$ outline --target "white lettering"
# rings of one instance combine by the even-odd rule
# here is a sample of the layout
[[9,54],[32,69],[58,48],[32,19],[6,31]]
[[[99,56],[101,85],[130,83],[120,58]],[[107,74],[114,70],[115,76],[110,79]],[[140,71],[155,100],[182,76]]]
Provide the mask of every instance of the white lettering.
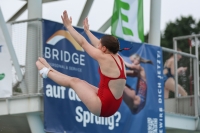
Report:
[[46,59],[47,58],[51,58],[51,54],[50,53],[51,49],[47,47],[45,47],[45,55],[44,53]]
[[63,57],[62,54],[63,56],[63,51],[61,49],[60,54],[60,60],[63,61]]
[[64,99],[65,99],[65,92],[66,88],[62,86],[60,88],[61,94],[61,98]]
[[85,66],[84,62],[85,60],[84,61],[85,55],[80,55],[80,65]]
[[[75,110],[77,115],[79,115],[75,117],[77,122],[82,122],[83,120],[83,118],[81,112],[83,112],[83,111],[82,107],[79,106],[75,108],[77,109]],[[78,116],[79,116],[79,117],[78,118]]]
[[161,61],[159,60],[156,61],[158,62],[156,63],[161,64]]
[[55,85],[54,87],[53,85],[53,93],[55,98],[60,98],[60,86],[57,87],[58,88],[57,90]]
[[113,130],[114,128],[114,117],[110,116],[112,117],[108,117],[108,121],[109,127],[108,129]]
[[[158,79],[157,85],[158,99],[158,103],[161,104],[158,106],[164,106],[162,105],[161,105],[164,101],[163,100],[163,88],[164,90],[162,83],[164,82],[161,82],[163,78],[162,77],[162,72],[161,67],[162,69],[161,64],[162,66],[161,62],[162,64],[161,52],[159,51],[157,51],[157,61],[156,59],[157,65],[157,79],[158,77],[157,81]],[[164,110],[163,108],[159,108],[159,118],[157,119],[158,118],[154,118],[156,121],[155,123],[156,127],[156,133],[157,131],[157,127],[159,127],[158,131],[159,133],[163,133],[163,120]],[[148,125],[149,123],[152,127],[152,122],[154,125],[153,119],[149,118],[148,121]],[[158,120],[159,120],[158,123],[157,120]]]
[[46,96],[49,97],[53,97],[53,95],[52,86],[48,84],[46,87]]
[[161,51],[157,51],[157,58],[160,58],[161,57],[160,52]]
[[79,61],[77,57],[78,57],[78,54],[77,53],[73,53],[72,56],[72,60],[74,64],[78,64],[79,62],[77,61]]
[[47,59],[52,58],[54,60],[60,60],[68,63],[68,62],[72,61],[73,64],[78,64],[84,66],[85,66],[85,55],[76,53],[70,53],[69,51],[65,51],[61,50],[60,51],[54,48],[45,47],[45,54],[44,52],[45,58],[49,58]]
[[68,92],[69,99],[73,101],[82,101],[80,99],[73,89],[70,88]]
[[90,115],[89,111],[84,111],[83,114],[84,121],[83,122],[83,127],[86,127],[86,124],[90,122]]
[[159,81],[158,86],[158,88],[161,88],[161,83]]
[[66,51],[64,51],[64,60],[65,62],[69,62],[70,60],[70,53]]
[[159,69],[157,72],[158,75],[161,75],[161,71]]
[[46,95],[47,97],[51,97],[65,99],[65,92],[66,88],[62,86],[57,86],[53,85],[53,86],[49,84],[47,84],[46,87]]
[[82,107],[81,106],[77,106],[75,110],[75,111],[77,115],[76,117],[75,115],[75,118],[77,122],[81,122],[83,123],[83,127],[87,127],[88,124],[93,124],[104,125],[108,125],[108,129],[111,130],[112,130],[115,128],[115,124],[117,128],[117,126],[120,126],[118,125],[121,118],[121,114],[118,112],[117,112],[113,115],[109,117],[100,117],[96,116],[90,112],[88,111],[84,111]]
[[158,103],[160,103],[161,105],[162,101],[162,98],[159,97],[158,99]]
[[55,58],[58,60],[60,59],[58,57],[59,53],[57,49],[53,49],[52,52],[53,56],[52,59],[56,59]]

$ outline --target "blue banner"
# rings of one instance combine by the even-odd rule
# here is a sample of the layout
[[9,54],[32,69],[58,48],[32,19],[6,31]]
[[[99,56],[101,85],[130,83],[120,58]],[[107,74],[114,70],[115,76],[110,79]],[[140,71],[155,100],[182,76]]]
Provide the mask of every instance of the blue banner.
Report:
[[[123,101],[118,111],[113,116],[107,117],[98,117],[92,114],[80,100],[73,90],[66,87],[60,86],[48,78],[44,80],[44,126],[46,132],[61,133],[104,133],[102,132],[116,133],[165,133],[164,95],[162,72],[163,68],[162,55],[162,48],[146,44],[135,43],[122,40],[119,39],[121,48],[128,47],[132,47],[130,50],[121,52],[119,53],[127,63],[127,81],[123,96]],[[62,24],[46,20],[43,20],[43,56],[52,67],[60,72],[70,76],[77,77],[88,82],[93,85],[98,86],[99,80],[98,67],[98,63],[87,54],[73,39]],[[82,35],[90,42],[87,36],[82,28],[74,28]],[[104,34],[95,32],[91,32],[98,38],[101,38]]]

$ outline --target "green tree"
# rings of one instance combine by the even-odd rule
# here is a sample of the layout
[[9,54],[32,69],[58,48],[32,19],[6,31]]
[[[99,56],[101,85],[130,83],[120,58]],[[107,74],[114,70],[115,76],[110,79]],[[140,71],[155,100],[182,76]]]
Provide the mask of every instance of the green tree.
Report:
[[[165,32],[161,32],[161,45],[162,47],[171,48],[173,49],[173,38],[176,37],[195,34],[200,34],[200,21],[196,22],[194,18],[192,16],[184,17],[182,15],[182,17],[175,20],[175,22],[170,22],[166,24],[166,27],[164,31]],[[187,40],[183,40],[183,41],[178,42],[180,46],[180,50],[181,49],[188,51],[187,47],[185,46],[188,46],[188,42]],[[148,34],[149,34],[148,32],[145,36],[145,42],[148,42]]]
[[[188,16],[190,17],[181,17],[180,19],[176,19],[175,22],[171,22],[167,23],[166,29],[164,31],[161,35],[161,45],[162,47],[173,48],[173,38],[176,37],[182,36],[195,34],[199,34],[200,32],[200,20],[197,24],[196,21],[191,17],[193,16]],[[178,47],[183,50],[181,51],[188,52],[189,52],[188,45],[189,47],[188,40],[181,40],[179,41],[178,42]]]

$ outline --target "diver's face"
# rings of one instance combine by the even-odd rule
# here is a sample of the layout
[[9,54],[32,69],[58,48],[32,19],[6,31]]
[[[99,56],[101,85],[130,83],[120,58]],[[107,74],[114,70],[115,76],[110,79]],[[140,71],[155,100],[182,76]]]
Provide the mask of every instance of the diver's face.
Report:
[[139,58],[137,57],[131,57],[130,59],[133,64],[137,65],[141,62],[139,62]]

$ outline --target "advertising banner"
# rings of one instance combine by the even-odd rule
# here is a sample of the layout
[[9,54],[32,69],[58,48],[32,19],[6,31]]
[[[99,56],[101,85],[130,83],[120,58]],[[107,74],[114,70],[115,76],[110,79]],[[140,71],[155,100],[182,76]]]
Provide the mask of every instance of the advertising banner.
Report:
[[[44,126],[46,132],[61,133],[134,133],[165,133],[164,96],[162,73],[163,68],[162,57],[162,48],[147,44],[135,43],[126,41],[119,39],[121,49],[122,48],[130,48],[132,49],[120,52],[119,53],[123,58],[126,63],[127,75],[127,81],[123,96],[123,101],[119,109],[113,116],[107,117],[99,117],[92,114],[81,101],[74,91],[73,89],[62,86],[60,86],[48,78],[44,80]],[[98,67],[98,63],[87,54],[76,42],[62,24],[46,20],[43,20],[43,56],[52,67],[62,73],[70,76],[77,77],[88,82],[93,85],[98,87],[99,80]],[[81,34],[90,42],[83,29],[75,27],[76,30]],[[105,34],[94,32],[91,32],[99,39]]]

